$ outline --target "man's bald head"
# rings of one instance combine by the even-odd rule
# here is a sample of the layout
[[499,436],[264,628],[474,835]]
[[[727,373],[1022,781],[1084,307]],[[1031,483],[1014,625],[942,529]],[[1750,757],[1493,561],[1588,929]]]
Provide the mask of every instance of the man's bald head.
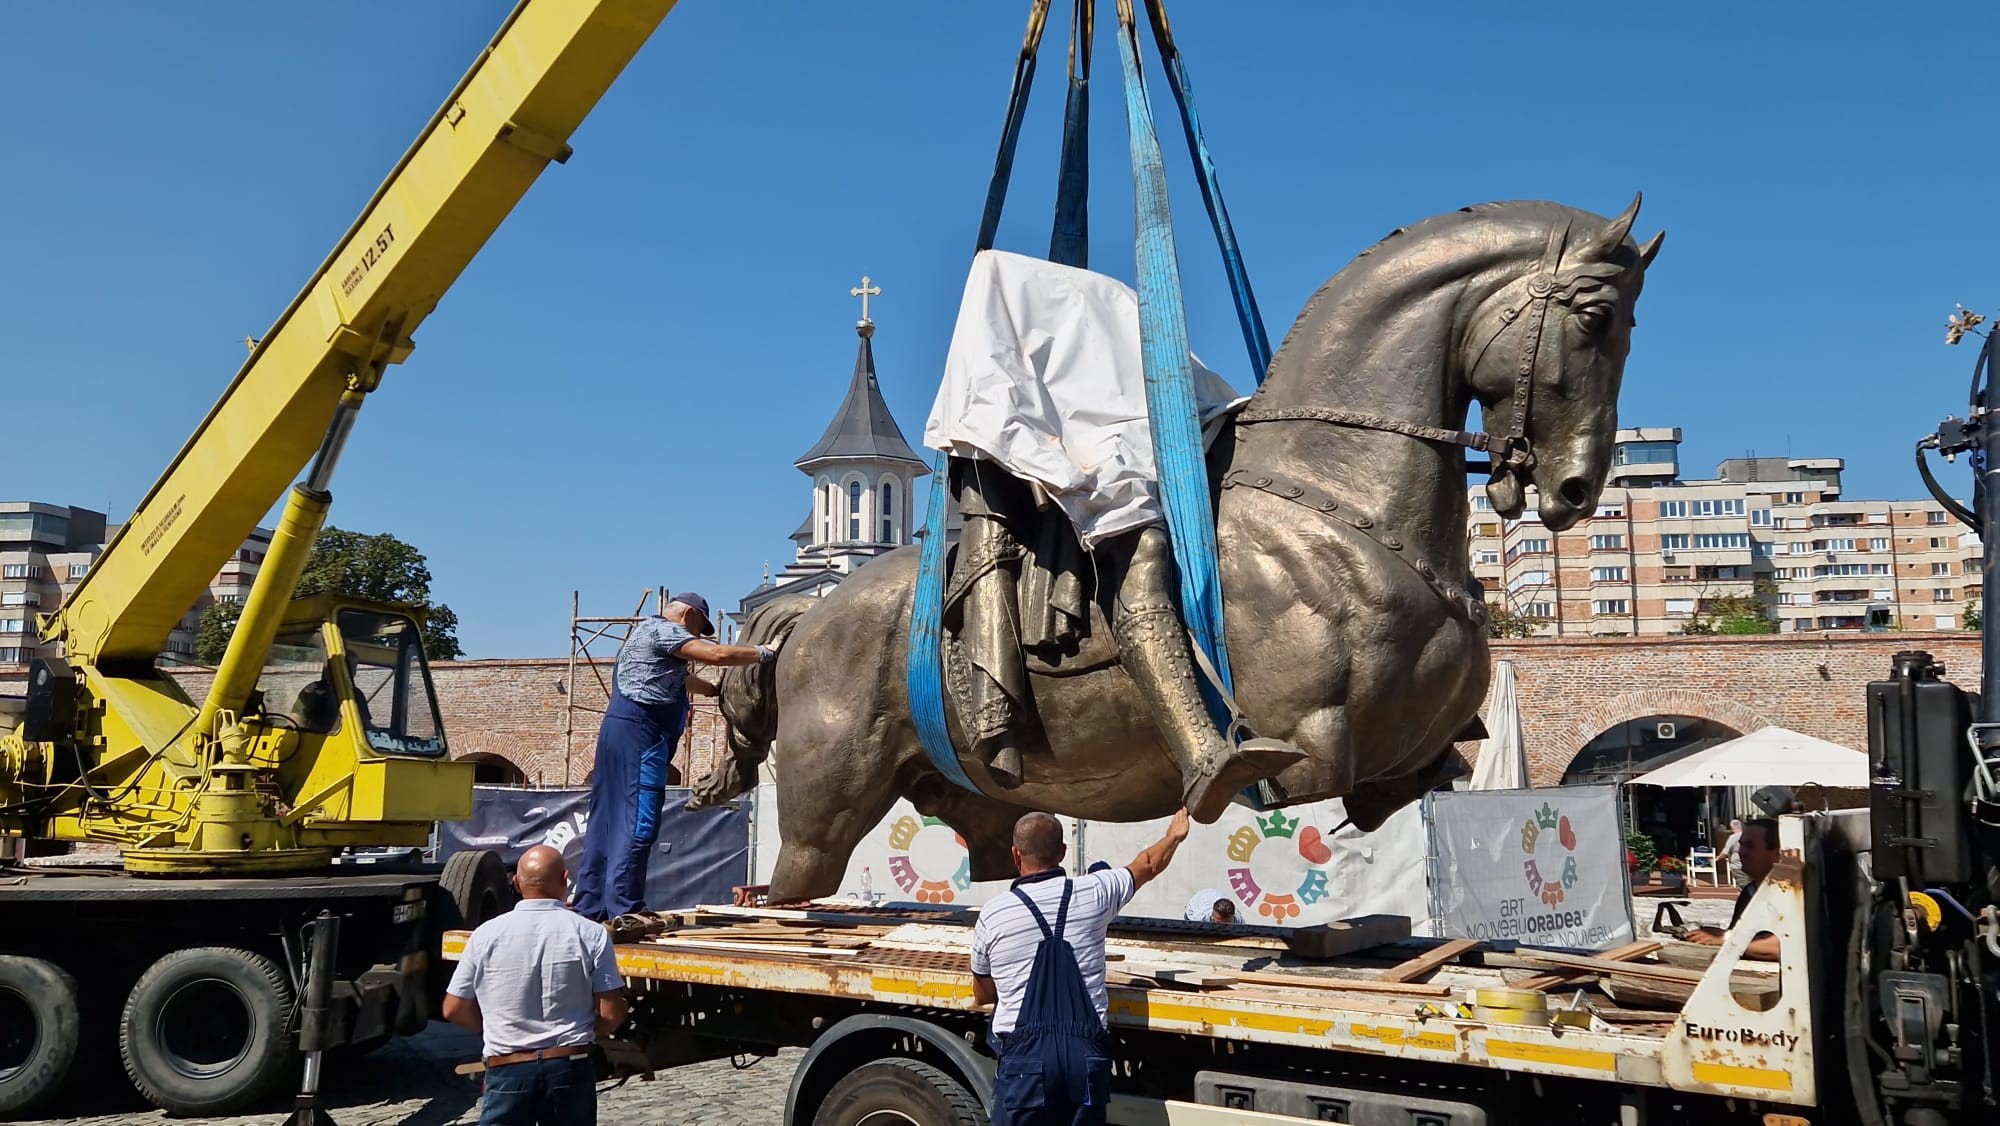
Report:
[[1032,812],[1018,820],[1013,835],[1013,846],[1018,869],[1024,875],[1054,867],[1060,864],[1066,852],[1066,845],[1061,824],[1055,817],[1045,812]]
[[545,845],[531,848],[523,853],[516,866],[516,884],[524,899],[563,899],[567,893],[567,876],[565,862],[561,851]]

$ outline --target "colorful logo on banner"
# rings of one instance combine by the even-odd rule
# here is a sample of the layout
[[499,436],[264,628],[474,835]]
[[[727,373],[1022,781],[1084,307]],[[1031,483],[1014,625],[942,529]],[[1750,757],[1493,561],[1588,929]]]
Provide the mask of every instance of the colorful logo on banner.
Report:
[[900,889],[921,903],[948,904],[971,886],[969,857],[964,840],[939,818],[906,815],[895,820],[890,830],[889,843],[893,851],[887,862],[891,877]]
[[1238,865],[1227,870],[1230,884],[1238,900],[1261,915],[1279,923],[1299,916],[1303,909],[1329,896],[1328,878],[1322,868],[1334,856],[1317,827],[1305,825],[1279,810],[1255,818],[1255,827],[1241,826],[1228,839],[1227,856]]
[[[1559,905],[1564,901],[1567,891],[1578,883],[1577,837],[1569,819],[1561,815],[1560,809],[1546,803],[1523,823],[1520,839],[1524,858],[1523,866],[1524,876],[1531,892],[1547,905]],[[1543,871],[1543,861],[1548,861],[1551,870]]]

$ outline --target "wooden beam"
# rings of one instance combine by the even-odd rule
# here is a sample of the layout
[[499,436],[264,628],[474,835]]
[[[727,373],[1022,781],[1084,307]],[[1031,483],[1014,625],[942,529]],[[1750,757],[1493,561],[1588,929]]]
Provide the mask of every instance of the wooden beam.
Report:
[[1481,941],[1476,939],[1462,938],[1447,941],[1416,957],[1407,960],[1377,975],[1376,980],[1390,983],[1409,982],[1438,968],[1480,945]]
[[1454,992],[1449,986],[1431,984],[1394,982],[1364,979],[1360,980],[1297,974],[1286,974],[1257,971],[1236,971],[1234,975],[1240,983],[1321,990],[1341,990],[1437,998],[1449,996]]
[[[1569,970],[1542,974],[1515,984],[1512,988],[1545,990],[1578,978],[1592,975],[1594,971],[1584,970]],[[1622,963],[1630,962],[1660,950],[1663,944],[1656,941],[1639,941],[1622,946],[1597,956],[1603,960]],[[1534,951],[1522,951],[1524,955]]]

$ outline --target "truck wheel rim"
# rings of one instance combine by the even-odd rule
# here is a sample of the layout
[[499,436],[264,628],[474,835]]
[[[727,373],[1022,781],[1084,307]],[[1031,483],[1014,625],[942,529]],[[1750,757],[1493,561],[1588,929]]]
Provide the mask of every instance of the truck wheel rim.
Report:
[[254,1035],[248,999],[230,982],[206,978],[181,985],[162,1003],[155,1021],[155,1038],[173,1070],[190,1079],[211,1080],[229,1072],[248,1055]]
[[0,1083],[11,1080],[26,1067],[40,1038],[41,1030],[36,1014],[24,995],[12,989],[0,989]]
[[897,1124],[908,1124],[908,1126],[924,1126],[918,1120],[901,1111],[890,1109],[870,1111],[857,1121],[856,1126],[897,1126]]

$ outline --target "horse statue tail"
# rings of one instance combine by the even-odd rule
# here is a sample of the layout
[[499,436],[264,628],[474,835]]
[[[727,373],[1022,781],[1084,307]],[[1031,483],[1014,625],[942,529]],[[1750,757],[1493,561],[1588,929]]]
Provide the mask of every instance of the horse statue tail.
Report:
[[[778,730],[777,661],[722,670],[719,683],[719,705],[727,724],[730,759],[695,784],[687,807],[692,810],[717,807],[753,790],[757,783],[759,767],[768,759]],[[782,644],[802,616],[817,600],[803,594],[772,600],[752,613],[737,641],[741,644]]]

